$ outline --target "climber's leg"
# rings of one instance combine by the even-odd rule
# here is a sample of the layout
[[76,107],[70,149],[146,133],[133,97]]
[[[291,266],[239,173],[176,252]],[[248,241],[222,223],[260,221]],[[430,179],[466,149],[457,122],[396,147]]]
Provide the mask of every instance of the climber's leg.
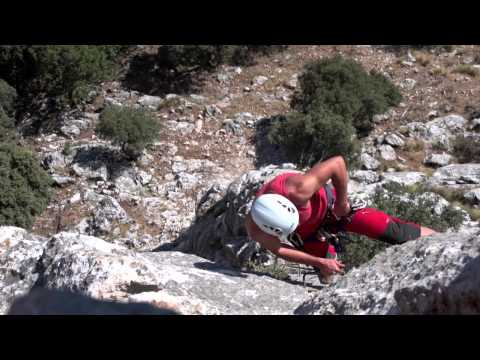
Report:
[[435,233],[436,232],[412,222],[408,222],[389,215],[379,210],[371,208],[365,208],[360,210],[359,210],[353,215],[350,223],[345,226],[345,231],[355,233],[367,236],[371,238],[376,239],[392,244],[399,244],[425,236],[427,236]]

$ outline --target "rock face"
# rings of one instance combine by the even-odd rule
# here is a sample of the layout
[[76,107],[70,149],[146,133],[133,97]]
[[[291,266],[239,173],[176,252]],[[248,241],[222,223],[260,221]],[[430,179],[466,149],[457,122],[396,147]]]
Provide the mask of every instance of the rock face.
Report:
[[379,161],[374,158],[370,155],[366,153],[364,153],[360,156],[360,160],[363,168],[367,170],[376,170],[381,165]]
[[480,184],[480,164],[454,164],[446,166],[437,169],[430,179],[430,183],[437,185],[465,184]]
[[424,164],[431,165],[437,167],[446,166],[451,162],[452,158],[452,156],[448,154],[444,153],[442,154],[431,154],[426,157],[424,161]]
[[41,237],[28,234],[26,230],[14,227],[5,226],[0,228],[0,314],[6,313],[10,303],[17,297],[29,291],[36,281],[38,277],[36,270],[36,265],[42,254],[47,239]]
[[477,189],[472,189],[472,190],[465,193],[464,196],[465,198],[473,204],[480,204],[480,188],[475,188]]
[[[95,237],[70,233],[58,233],[45,243],[35,239],[31,244],[25,243],[20,245],[23,252],[9,252],[0,254],[2,265],[16,270],[23,275],[29,276],[27,281],[9,275],[3,270],[0,286],[2,297],[2,313],[6,312],[8,307],[14,301],[13,295],[21,296],[27,293],[32,286],[72,292],[103,301],[114,301],[124,303],[145,303],[182,314],[289,314],[292,309],[308,299],[307,289],[265,276],[243,273],[216,265],[196,256],[175,252],[140,253],[129,250],[122,246],[109,243]],[[17,228],[1,228],[3,234],[8,232],[12,248],[22,242],[29,242],[27,233]],[[31,254],[26,259],[24,253]],[[7,239],[3,237],[2,246]]]
[[392,247],[377,255],[369,262],[350,272],[335,284],[323,290],[294,311],[298,314],[480,314],[480,230],[476,233],[472,235],[462,234],[443,234]]
[[104,301],[98,300],[76,293],[64,291],[52,290],[44,288],[35,288],[26,295],[16,299],[8,311],[8,315],[173,315],[178,314],[173,311],[159,308],[146,303],[122,303],[110,301]]
[[397,159],[397,157],[396,153],[394,149],[391,145],[380,145],[379,148],[380,157],[384,160],[389,161],[393,161]]
[[204,205],[209,200],[208,195],[213,194],[207,192],[207,196],[201,199],[197,207],[197,217],[191,227],[181,235],[175,249],[181,251],[192,253],[222,263],[239,266],[250,260],[259,250],[258,244],[248,239],[244,225],[244,219],[250,208],[256,193],[262,185],[282,173],[288,171],[296,171],[286,166],[282,167],[271,166],[256,170],[245,174],[230,184],[224,197],[210,208]]
[[409,135],[423,140],[430,143],[438,143],[443,145],[448,148],[451,146],[450,142],[453,137],[457,135],[465,132],[465,128],[467,124],[467,120],[461,116],[452,114],[447,116],[434,119],[426,123],[417,122],[413,122],[406,125]]
[[423,182],[426,178],[426,174],[419,172],[401,171],[403,172],[396,172],[386,173],[382,174],[381,179],[383,183],[394,182],[398,183],[402,185],[409,186],[414,184]]

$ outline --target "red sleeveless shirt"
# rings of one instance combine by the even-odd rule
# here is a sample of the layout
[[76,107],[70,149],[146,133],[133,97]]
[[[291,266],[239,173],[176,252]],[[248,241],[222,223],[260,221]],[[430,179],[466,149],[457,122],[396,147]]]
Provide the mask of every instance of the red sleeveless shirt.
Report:
[[[327,195],[325,189],[322,187],[319,191],[312,196],[307,206],[301,207],[295,204],[299,212],[299,225],[295,231],[300,235],[302,239],[306,239],[315,232],[325,217],[328,205]],[[298,175],[298,173],[287,172],[277,176],[271,181],[263,185],[257,193],[256,196],[272,193],[284,196],[290,200],[285,184],[285,180],[292,175]]]

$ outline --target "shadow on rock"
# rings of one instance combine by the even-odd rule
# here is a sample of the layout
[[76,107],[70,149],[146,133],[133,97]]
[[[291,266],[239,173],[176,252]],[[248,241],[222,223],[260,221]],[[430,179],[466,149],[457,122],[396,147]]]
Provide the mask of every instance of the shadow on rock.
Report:
[[282,120],[284,116],[278,115],[270,118],[263,118],[256,122],[255,129],[255,135],[254,139],[256,156],[255,165],[256,167],[260,167],[272,164],[277,165],[288,163],[289,161],[283,149],[278,145],[272,144],[268,139],[268,133],[273,122]]
[[87,296],[76,293],[42,288],[34,288],[26,295],[15,300],[9,310],[8,315],[178,315],[178,313],[168,309],[161,309],[153,306],[147,303],[121,303],[110,301],[97,300]]
[[73,157],[72,162],[76,168],[76,172],[87,173],[97,172],[101,175],[104,171],[103,177],[108,177],[109,173],[114,179],[116,174],[120,174],[123,170],[131,168],[132,163],[126,159],[122,153],[116,149],[104,146],[93,146],[91,147],[79,148]]
[[158,60],[157,54],[139,54],[132,59],[128,71],[123,80],[123,85],[128,88],[146,94],[156,96],[164,96],[171,93],[183,95],[197,92],[201,87],[203,83],[202,73],[197,71],[191,71],[177,72],[166,67],[162,67]]

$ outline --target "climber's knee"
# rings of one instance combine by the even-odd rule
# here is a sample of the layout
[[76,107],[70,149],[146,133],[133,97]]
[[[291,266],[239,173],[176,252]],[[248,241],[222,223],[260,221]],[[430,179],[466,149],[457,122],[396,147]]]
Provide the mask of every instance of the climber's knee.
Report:
[[394,245],[402,244],[408,241],[416,239],[421,236],[421,226],[412,223],[398,222],[392,219],[391,219],[388,224],[386,229],[383,235],[378,239],[388,243]]

